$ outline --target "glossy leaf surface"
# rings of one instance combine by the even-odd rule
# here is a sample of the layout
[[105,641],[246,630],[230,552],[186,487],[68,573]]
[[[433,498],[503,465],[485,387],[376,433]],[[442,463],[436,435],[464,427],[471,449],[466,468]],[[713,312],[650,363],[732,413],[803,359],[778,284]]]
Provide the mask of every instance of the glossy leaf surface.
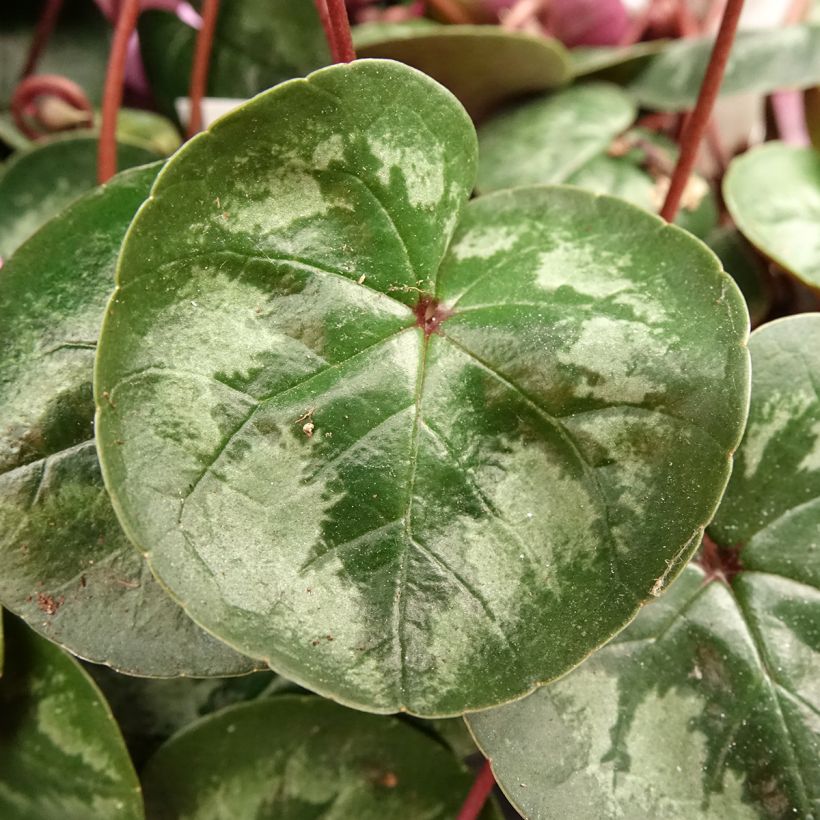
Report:
[[[314,697],[284,696],[227,708],[196,723],[163,746],[147,765],[143,778],[149,815],[157,820],[214,820],[225,817],[224,807],[230,806],[230,816],[239,820],[286,818],[294,820],[317,820],[321,818],[355,818],[359,820],[453,820],[471,784],[472,777],[451,752],[421,732],[396,719],[364,715]],[[481,816],[486,820],[500,816],[491,804]]]
[[366,709],[443,716],[521,696],[537,683],[563,673],[624,625],[695,549],[725,482],[746,413],[747,319],[741,296],[713,255],[687,235],[624,203],[573,189],[534,187],[477,199],[464,207],[474,180],[475,134],[464,112],[446,91],[417,72],[395,63],[363,61],[322,71],[258,97],[182,149],[165,168],[126,240],[97,359],[98,440],[108,488],[127,531],[197,622],[295,681]]
[[[768,93],[785,88],[804,88],[820,83],[820,26],[801,25],[784,28],[739,32],[733,45],[720,91],[722,96],[744,93]],[[628,89],[642,106],[664,111],[682,111],[694,108],[714,40],[686,38],[670,44],[629,84]]]
[[[96,185],[97,139],[92,136],[53,139],[17,153],[0,169],[0,258],[7,260],[19,245],[66,206]],[[154,161],[158,155],[139,146],[122,143],[118,145],[118,167],[122,169]]]
[[594,83],[581,85],[527,102],[494,117],[479,129],[479,161],[478,188],[481,193],[522,185],[565,182],[588,161],[607,150],[613,139],[628,128],[635,118],[636,108],[630,98],[618,86]]
[[810,148],[801,148],[775,142],[762,145],[733,160],[724,182],[724,198],[732,216],[743,235],[770,258],[812,288],[820,288],[820,154]]
[[[330,61],[330,55],[314,3],[289,0],[231,0],[220,5],[208,74],[207,96],[246,98],[290,78],[302,76]],[[170,12],[150,10],[141,14],[138,26],[142,59],[153,94],[166,114],[175,118],[174,100],[188,96],[191,68],[197,32]]]
[[479,119],[503,103],[524,95],[561,86],[570,79],[570,64],[566,50],[557,40],[504,29],[497,26],[448,25],[429,28],[405,27],[402,35],[358,46],[359,57],[397,60],[422,71],[452,91],[474,119]]
[[99,690],[76,662],[52,644],[35,635],[19,621],[6,617],[7,661],[0,683],[0,816],[14,820],[44,820],[49,817],[70,820],[140,820],[144,817],[139,784],[118,728]]
[[814,817],[820,804],[820,737],[818,722],[820,666],[820,569],[817,546],[820,516],[820,401],[812,383],[820,369],[820,314],[809,314],[776,321],[753,333],[750,344],[754,377],[748,430],[737,455],[735,471],[710,532],[720,546],[710,545],[703,558],[707,570],[692,565],[659,601],[646,607],[628,629],[568,676],[520,702],[467,718],[480,746],[491,758],[500,783],[526,817],[616,818],[765,818]]
[[114,266],[122,239],[136,209],[145,200],[159,165],[124,172],[106,186],[89,193],[37,232],[4,266],[0,278],[0,601],[48,638],[81,656],[141,675],[223,675],[248,671],[254,664],[201,631],[163,591],[120,528],[102,482],[93,437],[92,369],[97,335],[114,278]]

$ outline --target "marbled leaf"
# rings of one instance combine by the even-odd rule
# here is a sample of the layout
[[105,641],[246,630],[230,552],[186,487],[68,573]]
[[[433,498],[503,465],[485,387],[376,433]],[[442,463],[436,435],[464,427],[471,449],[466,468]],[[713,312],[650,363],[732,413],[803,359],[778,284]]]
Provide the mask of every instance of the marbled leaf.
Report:
[[[768,93],[784,88],[806,88],[820,83],[820,25],[802,25],[783,28],[743,31],[739,32],[733,45],[720,92],[724,96],[746,93]],[[641,106],[664,111],[682,111],[694,108],[714,41],[710,38],[685,38],[670,44],[658,55],[650,60],[645,68],[628,84],[628,88]]]
[[588,161],[607,150],[614,139],[631,125],[637,111],[629,96],[615,85],[593,83],[580,85],[526,102],[496,115],[479,129],[479,157],[478,188],[481,194],[521,185],[565,182]]
[[738,228],[750,242],[779,265],[810,287],[820,289],[820,153],[810,148],[802,148],[771,141],[735,158],[731,164],[723,185],[726,204]]
[[[97,136],[86,135],[54,138],[34,144],[28,149],[17,152],[0,170],[0,260],[7,260],[18,246],[66,206],[96,185],[97,171]],[[157,154],[142,147],[121,142],[118,146],[118,167],[122,169],[154,161],[158,158]]]
[[466,202],[474,184],[475,132],[464,111],[447,91],[419,72],[391,62],[364,61],[327,69],[260,95],[181,149],[167,165],[126,238],[96,361],[97,433],[105,478],[124,528],[192,617],[209,630],[303,685],[365,709],[443,716],[515,698],[572,667],[630,620],[639,606],[676,574],[697,545],[725,485],[747,411],[747,315],[739,291],[703,244],[631,205],[571,188],[521,188]]
[[6,616],[7,657],[4,674],[0,681],[0,816],[9,820],[142,820],[144,816],[139,783],[118,728],[102,695],[78,663],[53,645],[34,634],[20,622]]
[[820,369],[820,314],[805,314],[765,325],[751,336],[750,346],[754,376],[748,427],[727,492],[712,525],[700,566],[690,566],[662,599],[646,607],[630,627],[571,674],[518,703],[467,717],[478,744],[491,759],[499,783],[526,817],[618,818],[688,820],[813,818],[820,807],[820,548],[820,400],[814,384]]
[[[453,820],[470,787],[472,776],[449,750],[399,719],[360,714],[316,697],[284,696],[232,706],[199,721],[166,743],[147,764],[143,777],[149,816],[157,820],[219,820],[228,816],[241,820],[256,818],[287,818],[291,820],[318,820],[322,818],[355,818],[359,820]],[[501,817],[491,802],[480,815],[485,820]]]
[[156,164],[126,172],[72,204],[19,248],[0,274],[0,601],[45,636],[85,658],[137,674],[164,676],[237,674],[251,670],[256,665],[198,629],[153,578],[144,561],[122,533],[102,482],[93,437],[92,369],[97,336],[108,296],[113,288],[115,262],[123,236],[133,216],[146,197],[160,166]]

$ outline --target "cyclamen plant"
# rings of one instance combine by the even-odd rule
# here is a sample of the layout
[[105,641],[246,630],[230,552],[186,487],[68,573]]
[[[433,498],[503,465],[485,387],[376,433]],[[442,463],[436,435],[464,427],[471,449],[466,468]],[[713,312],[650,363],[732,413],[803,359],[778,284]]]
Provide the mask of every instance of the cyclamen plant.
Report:
[[[94,12],[46,3],[30,48],[20,35],[21,82],[0,100],[10,113],[0,132],[10,154],[0,172],[0,624],[0,818],[553,818],[810,818],[820,815],[820,564],[820,312],[820,159],[814,147],[771,140],[740,152],[723,142],[716,97],[820,84],[820,29],[808,22],[735,36],[743,0],[699,16],[682,3],[670,17],[653,5],[629,19],[620,3],[571,22],[574,4],[447,2],[351,5],[365,21],[351,31],[343,1],[204,0],[197,13],[126,0],[105,12],[116,24],[100,99],[64,57],[59,78],[33,74],[41,51],[57,62],[72,25],[91,26]],[[133,30],[158,113],[120,109]],[[205,95],[248,99],[200,133]],[[783,133],[818,133],[810,103]]]

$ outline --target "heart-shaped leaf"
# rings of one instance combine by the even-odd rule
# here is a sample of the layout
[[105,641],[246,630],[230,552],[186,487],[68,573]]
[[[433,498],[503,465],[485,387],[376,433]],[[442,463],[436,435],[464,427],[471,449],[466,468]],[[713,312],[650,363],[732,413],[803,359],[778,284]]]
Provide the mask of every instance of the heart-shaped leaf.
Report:
[[249,671],[255,664],[202,632],[164,592],[119,527],[101,479],[93,436],[92,368],[97,335],[113,281],[113,271],[121,241],[136,210],[146,197],[160,165],[128,171],[73,204],[21,246],[0,274],[0,601],[43,634],[81,656],[141,675],[224,675]]
[[479,129],[479,158],[478,188],[483,193],[522,185],[565,182],[588,161],[607,150],[613,140],[631,125],[637,113],[631,98],[615,85],[592,83],[577,86],[524,103],[494,117]]
[[[805,88],[820,83],[820,26],[803,25],[784,28],[739,32],[733,45],[720,91],[722,97],[747,92],[765,94],[783,88]],[[657,56],[653,58],[639,75],[629,83],[628,89],[642,106],[663,111],[682,111],[694,108],[714,43],[712,38],[688,38],[671,43]]]
[[526,817],[551,817],[561,806],[572,806],[572,818],[761,818],[814,817],[820,794],[820,733],[817,728],[820,670],[820,571],[817,542],[820,525],[820,400],[812,381],[820,368],[820,314],[788,318],[762,327],[750,340],[754,378],[748,427],[727,492],[709,532],[721,546],[708,541],[700,566],[690,566],[661,600],[646,607],[628,629],[567,677],[520,702],[467,718],[481,748],[491,757],[499,783]]
[[77,662],[12,618],[6,617],[7,658],[4,675],[0,680],[0,816],[15,820],[118,818],[125,820],[140,820],[144,817],[139,784],[118,728],[100,692]]
[[[0,170],[0,259],[7,260],[19,245],[66,206],[96,185],[97,138],[93,136],[73,136],[66,138],[57,138],[32,145],[29,149],[16,153]],[[120,142],[118,146],[118,167],[122,169],[154,161],[158,155],[139,146]]]
[[771,141],[740,156],[733,161],[724,180],[724,198],[732,216],[743,235],[770,258],[810,287],[820,288],[820,154],[810,148],[801,148]]
[[[232,0],[220,5],[208,73],[207,96],[248,98],[284,80],[301,76],[331,61],[325,37],[313,0]],[[174,103],[178,97],[188,97],[192,62],[197,32],[169,11],[149,10],[142,14],[138,25],[142,58],[153,94],[165,113],[176,119]]]
[[642,601],[674,575],[696,546],[722,492],[746,413],[747,318],[740,294],[709,251],[684,233],[625,203],[569,188],[518,189],[465,203],[474,183],[475,131],[450,93],[422,75],[396,63],[362,60],[283,85],[238,109],[176,153],[128,233],[97,357],[98,442],[106,481],[126,530],[195,621],[293,680],[366,709],[444,716],[512,699],[567,670],[629,621]]
[[397,60],[422,71],[452,91],[474,119],[480,119],[502,103],[530,93],[539,92],[565,84],[570,79],[570,62],[565,48],[557,40],[493,26],[477,25],[449,25],[445,26],[405,28],[401,35],[376,42],[371,41],[359,46],[357,52],[360,57]]
[[[395,718],[382,718],[355,712],[315,697],[284,696],[232,706],[201,720],[166,743],[148,763],[143,776],[148,814],[157,820],[217,820],[228,806],[232,817],[353,818],[360,820],[452,820],[470,789],[471,775],[452,753],[430,737]],[[492,802],[480,816],[486,820],[501,817]]]

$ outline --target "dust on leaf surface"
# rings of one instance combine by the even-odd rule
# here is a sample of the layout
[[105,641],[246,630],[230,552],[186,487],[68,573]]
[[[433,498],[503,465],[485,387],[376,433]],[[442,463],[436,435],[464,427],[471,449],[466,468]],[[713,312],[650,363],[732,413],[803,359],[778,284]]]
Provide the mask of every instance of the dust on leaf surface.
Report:
[[683,232],[625,203],[570,188],[533,187],[466,201],[474,184],[476,141],[471,121],[450,94],[420,73],[392,62],[362,61],[329,68],[261,95],[183,148],[162,172],[126,240],[97,358],[98,441],[107,485],[123,525],[191,616],[210,631],[303,685],[365,710],[447,716],[513,699],[570,669],[631,619],[640,604],[672,579],[697,546],[727,479],[746,413],[748,384],[747,317],[742,297],[710,252]]
[[571,674],[515,704],[467,717],[479,746],[491,758],[498,782],[527,818],[547,818],[563,811],[580,820],[596,818],[765,818],[769,820],[815,816],[820,798],[820,737],[817,720],[820,698],[820,458],[820,403],[813,381],[820,370],[820,314],[805,314],[767,324],[751,335],[750,347],[754,372],[749,423],[729,486],[707,537],[699,563],[688,566],[666,595],[643,609],[633,624]]

